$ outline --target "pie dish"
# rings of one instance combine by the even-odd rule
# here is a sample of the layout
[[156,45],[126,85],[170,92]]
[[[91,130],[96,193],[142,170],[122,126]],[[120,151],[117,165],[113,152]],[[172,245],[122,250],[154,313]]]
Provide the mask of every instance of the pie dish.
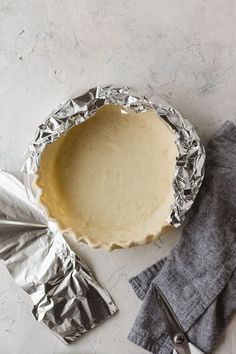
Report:
[[[125,248],[146,243],[154,239],[167,227],[174,223],[179,224],[176,219],[176,208],[181,205],[176,203],[177,163],[182,157],[179,142],[178,130],[159,114],[154,105],[144,99],[146,106],[126,104],[120,90],[117,101],[111,95],[108,100],[93,107],[76,113],[74,117],[68,110],[74,109],[67,101],[66,121],[67,126],[60,130],[54,124],[59,121],[63,122],[64,117],[60,117],[61,107],[49,117],[54,117],[53,126],[46,124],[50,131],[45,135],[45,127],[41,127],[44,131],[44,138],[48,140],[46,144],[42,142],[41,136],[40,144],[34,152],[38,153],[37,166],[31,186],[36,192],[37,201],[43,208],[48,218],[54,221],[63,233],[73,236],[76,240],[85,242],[91,247],[109,250],[116,248]],[[199,164],[203,170],[204,160],[204,149]],[[188,185],[191,190],[191,197],[188,201],[190,206],[193,199],[193,188]],[[36,161],[32,154],[31,146],[31,163]],[[26,164],[26,169],[29,173],[29,158]],[[85,96],[78,97],[81,101],[89,98]],[[199,182],[195,189],[195,195],[200,187]],[[186,200],[186,196],[182,196],[182,205]],[[200,179],[204,178],[202,170]],[[180,219],[184,216],[178,212]],[[64,103],[62,112],[65,114]],[[58,136],[54,136],[56,130]]]
[[128,247],[132,244],[139,244],[155,238],[167,224],[171,205],[174,201],[174,190],[172,186],[173,173],[178,152],[175,142],[175,133],[154,111],[135,113],[130,108],[126,109],[118,105],[107,105],[101,107],[93,117],[79,125],[72,127],[67,133],[52,144],[48,144],[42,153],[40,166],[38,172],[37,184],[42,191],[40,201],[47,209],[49,215],[58,221],[61,230],[71,230],[77,239],[95,247],[104,247],[109,250],[115,247]]

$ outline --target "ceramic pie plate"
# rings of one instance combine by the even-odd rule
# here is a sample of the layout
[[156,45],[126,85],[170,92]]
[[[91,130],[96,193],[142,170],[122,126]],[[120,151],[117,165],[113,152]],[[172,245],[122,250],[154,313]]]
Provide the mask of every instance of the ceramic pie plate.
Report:
[[184,219],[186,213],[191,206],[200,187],[204,174],[205,150],[193,126],[171,106],[151,103],[147,98],[131,95],[127,87],[100,86],[90,90],[85,94],[65,101],[39,126],[35,138],[29,147],[24,168],[26,189],[45,212],[47,219],[65,234],[73,236],[77,240],[87,243],[90,247],[107,249],[124,248],[147,243],[155,239],[165,228],[173,226],[178,227]]

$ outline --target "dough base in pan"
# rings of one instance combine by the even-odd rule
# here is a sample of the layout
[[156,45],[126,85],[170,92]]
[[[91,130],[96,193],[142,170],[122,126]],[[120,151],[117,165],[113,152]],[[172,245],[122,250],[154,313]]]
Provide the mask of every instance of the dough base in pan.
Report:
[[109,250],[119,247],[127,247],[145,243],[154,239],[168,224],[167,220],[174,197],[174,191],[172,185],[173,173],[178,153],[175,141],[175,134],[169,126],[153,111],[142,113],[136,113],[132,110],[115,105],[105,105],[97,111],[95,115],[79,125],[73,127],[63,136],[53,143],[46,146],[41,157],[40,167],[37,174],[37,184],[41,190],[40,202],[46,207],[49,217],[55,219],[62,230],[66,230],[78,239],[87,243],[93,247],[101,247]]

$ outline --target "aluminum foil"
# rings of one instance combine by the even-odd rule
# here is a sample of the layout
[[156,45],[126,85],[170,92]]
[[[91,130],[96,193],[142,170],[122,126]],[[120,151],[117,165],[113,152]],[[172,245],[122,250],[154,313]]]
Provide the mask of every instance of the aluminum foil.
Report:
[[108,104],[118,104],[132,109],[137,112],[144,112],[148,110],[154,109],[161,118],[170,125],[175,132],[176,136],[176,143],[179,154],[177,158],[173,176],[173,184],[175,201],[171,207],[168,222],[177,228],[182,223],[197,194],[202,182],[204,175],[205,149],[200,139],[195,130],[188,120],[184,119],[174,108],[168,105],[154,104],[144,97],[138,97],[130,94],[129,89],[125,87],[118,88],[111,85],[109,86],[99,86],[91,89],[83,95],[69,99],[64,102],[54,111],[50,115],[43,124],[39,126],[33,143],[29,147],[24,168],[26,179],[26,185],[30,194],[36,196],[37,192],[33,187],[34,176],[39,167],[41,154],[46,145],[55,141],[70,128],[83,122],[91,117],[102,106]]
[[[13,278],[31,297],[33,304],[33,313],[37,320],[43,322],[67,343],[73,342],[84,333],[93,328],[101,322],[115,314],[117,309],[109,294],[101,287],[93,277],[90,271],[80,258],[71,250],[61,234],[56,230],[48,229],[24,231],[15,229],[0,230],[0,259],[4,260],[6,266]],[[24,221],[36,222],[46,224],[46,221],[41,211],[29,201],[23,184],[10,174],[0,171],[0,218],[13,219]]]

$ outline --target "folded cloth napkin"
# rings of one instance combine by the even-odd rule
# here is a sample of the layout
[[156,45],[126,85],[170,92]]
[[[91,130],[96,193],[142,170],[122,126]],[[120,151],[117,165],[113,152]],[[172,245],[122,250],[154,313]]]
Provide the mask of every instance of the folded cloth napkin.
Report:
[[173,348],[164,323],[163,318],[157,304],[152,284],[157,285],[166,297],[188,337],[191,342],[206,353],[211,352],[217,340],[219,333],[226,325],[230,317],[236,308],[236,274],[235,270],[236,264],[236,126],[228,120],[212,138],[207,146],[206,173],[201,189],[191,210],[179,244],[173,249],[167,259],[163,259],[130,280],[132,286],[140,299],[144,299],[142,305],[128,338],[136,344],[153,353],[169,354]]

